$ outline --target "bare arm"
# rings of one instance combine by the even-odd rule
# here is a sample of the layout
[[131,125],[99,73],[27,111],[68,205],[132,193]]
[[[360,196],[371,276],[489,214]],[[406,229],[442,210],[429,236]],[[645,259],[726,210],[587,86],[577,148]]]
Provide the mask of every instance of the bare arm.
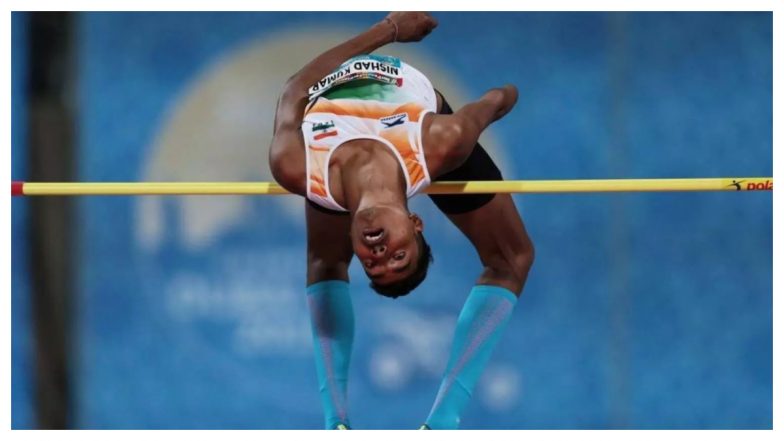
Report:
[[303,113],[308,101],[307,89],[340,66],[344,61],[357,55],[370,53],[387,44],[397,41],[403,42],[418,41],[431,32],[437,23],[429,14],[413,12],[392,12],[384,20],[377,23],[361,34],[323,53],[310,62],[288,80],[279,104],[276,122],[276,126],[294,122],[298,128],[301,123]]
[[383,20],[361,34],[321,54],[310,62],[288,80],[278,103],[274,125],[273,141],[270,151],[270,165],[274,177],[282,186],[288,190],[301,195],[305,194],[304,163],[304,141],[300,131],[305,109],[308,103],[308,88],[338,67],[349,58],[362,54],[369,53],[393,41],[407,42],[418,41],[431,32],[438,23],[426,13],[408,12],[392,12]]

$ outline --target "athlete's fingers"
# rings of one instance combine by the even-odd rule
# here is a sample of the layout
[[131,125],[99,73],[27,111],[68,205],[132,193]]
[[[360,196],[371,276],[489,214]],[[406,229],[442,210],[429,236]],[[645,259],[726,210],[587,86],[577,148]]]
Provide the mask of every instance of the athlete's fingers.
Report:
[[438,22],[432,15],[428,14],[427,15],[429,20],[430,26],[431,31],[437,27],[438,26]]

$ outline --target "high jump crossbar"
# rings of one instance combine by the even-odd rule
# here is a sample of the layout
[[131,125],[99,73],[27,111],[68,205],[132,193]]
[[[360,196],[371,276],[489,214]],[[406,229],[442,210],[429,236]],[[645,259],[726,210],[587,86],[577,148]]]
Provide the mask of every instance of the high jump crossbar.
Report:
[[[543,180],[467,181],[450,181],[436,182],[427,187],[424,192],[430,194],[522,193],[593,193],[616,192],[674,192],[699,191],[773,191],[773,177],[727,177],[720,178],[640,179]],[[13,181],[11,187],[13,196],[35,196],[142,195],[280,195],[291,194],[278,184],[267,182],[31,182]]]

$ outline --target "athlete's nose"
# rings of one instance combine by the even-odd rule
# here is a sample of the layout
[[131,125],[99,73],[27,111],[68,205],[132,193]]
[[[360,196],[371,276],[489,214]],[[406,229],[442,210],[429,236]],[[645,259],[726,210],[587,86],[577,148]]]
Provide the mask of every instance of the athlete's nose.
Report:
[[379,257],[383,256],[387,249],[386,245],[381,244],[379,245],[373,246],[371,250],[373,256],[375,257]]

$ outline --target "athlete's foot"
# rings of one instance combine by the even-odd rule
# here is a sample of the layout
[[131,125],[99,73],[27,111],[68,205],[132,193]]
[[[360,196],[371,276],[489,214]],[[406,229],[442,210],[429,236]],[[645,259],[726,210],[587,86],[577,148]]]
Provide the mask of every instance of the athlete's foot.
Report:
[[426,424],[422,424],[418,430],[431,430],[431,428]]
[[348,425],[340,423],[335,426],[334,430],[351,430],[351,429]]

